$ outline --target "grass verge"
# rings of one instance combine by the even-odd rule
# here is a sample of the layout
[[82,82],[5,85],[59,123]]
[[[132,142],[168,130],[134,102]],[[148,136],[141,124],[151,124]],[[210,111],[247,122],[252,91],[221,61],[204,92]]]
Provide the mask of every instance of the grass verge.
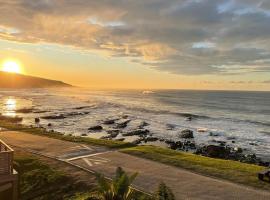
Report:
[[181,152],[159,147],[151,146],[139,146],[120,150],[121,152],[149,159],[155,161],[174,166],[182,168],[201,174],[209,176],[223,179],[231,181],[237,183],[258,188],[263,189],[270,190],[270,184],[266,182],[259,181],[257,177],[257,173],[265,169],[265,167],[233,161],[227,160],[217,159],[196,155],[189,153]]
[[46,164],[38,159],[39,158],[28,153],[16,151],[14,159],[16,164],[16,169],[19,173],[20,177],[20,199],[24,200],[29,199],[49,200],[50,199],[76,199],[82,195],[86,196],[93,188],[88,188],[85,184],[81,183],[75,183],[75,180],[59,170],[57,170]]
[[77,137],[68,135],[64,135],[60,133],[54,132],[48,132],[46,129],[42,128],[30,127],[19,124],[14,123],[4,120],[0,120],[0,127],[8,129],[14,131],[20,131],[24,132],[41,136],[44,136],[57,139],[73,142],[80,143],[89,144],[94,145],[105,146],[109,148],[124,148],[136,146],[133,144],[120,141],[110,140],[101,139],[97,139],[85,137]]

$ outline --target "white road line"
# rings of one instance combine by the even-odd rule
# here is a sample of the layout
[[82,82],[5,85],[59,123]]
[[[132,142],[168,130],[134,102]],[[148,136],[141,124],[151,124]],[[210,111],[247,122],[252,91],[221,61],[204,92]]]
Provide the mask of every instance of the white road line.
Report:
[[83,159],[90,167],[94,165],[88,160],[89,159],[84,158]]
[[86,149],[92,150],[94,149],[86,145],[84,145],[82,143],[81,147],[84,147]]
[[114,152],[112,151],[105,151],[107,152],[102,152],[98,153],[85,155],[83,156],[79,156],[72,158],[66,159],[66,161],[71,161],[79,159],[84,158],[95,156],[100,155],[107,153]]

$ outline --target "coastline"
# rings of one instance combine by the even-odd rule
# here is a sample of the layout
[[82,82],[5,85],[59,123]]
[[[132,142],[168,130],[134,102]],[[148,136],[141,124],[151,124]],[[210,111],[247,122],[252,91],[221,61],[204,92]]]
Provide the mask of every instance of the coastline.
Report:
[[18,131],[22,133],[26,132],[35,135],[57,139],[72,142],[91,145],[96,145],[119,150],[120,152],[129,154],[152,160],[180,168],[186,169],[193,172],[212,177],[226,180],[245,185],[262,189],[269,189],[269,184],[264,182],[259,181],[257,178],[257,173],[265,169],[265,167],[249,164],[242,163],[237,161],[223,160],[221,159],[211,158],[184,152],[176,151],[160,147],[148,146],[139,146],[132,144],[119,141],[92,139],[70,136],[65,136],[61,134],[57,133],[48,132],[44,129],[27,127],[20,125],[4,121],[0,121],[0,127],[6,128],[10,130]]

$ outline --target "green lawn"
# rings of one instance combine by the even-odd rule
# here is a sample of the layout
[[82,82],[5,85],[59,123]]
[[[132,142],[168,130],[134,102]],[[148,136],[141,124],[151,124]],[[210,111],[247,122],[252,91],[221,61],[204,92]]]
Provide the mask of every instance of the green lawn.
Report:
[[32,155],[24,152],[19,152],[15,151],[15,163],[16,169],[19,173],[20,177],[20,199],[24,200],[29,199],[47,200],[54,199],[76,199],[81,195],[85,196],[94,188],[89,188],[84,184],[80,183],[76,183],[72,178],[63,172],[59,169],[55,169],[43,162],[38,159],[38,157]]
[[171,165],[189,170],[201,174],[219,178],[242,184],[268,190],[270,189],[270,183],[259,181],[257,178],[257,172],[264,170],[266,168],[260,166],[233,161],[227,160],[217,159],[196,155],[189,153],[181,152],[159,147],[149,146],[139,146],[120,150],[121,152],[145,158],[159,162]]

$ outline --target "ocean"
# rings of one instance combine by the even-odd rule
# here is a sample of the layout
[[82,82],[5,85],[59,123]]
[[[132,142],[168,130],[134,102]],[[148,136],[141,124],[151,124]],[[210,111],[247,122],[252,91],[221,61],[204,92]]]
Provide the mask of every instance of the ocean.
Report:
[[[110,125],[103,125],[102,122],[107,119],[113,119],[117,120],[124,117],[131,120],[122,132],[136,129],[140,124],[146,122],[147,128],[153,136],[164,139],[177,140],[179,132],[184,129],[189,129],[194,131],[194,140],[197,145],[211,143],[214,141],[226,141],[231,147],[240,147],[249,152],[253,153],[266,160],[270,160],[270,92],[219,91],[166,90],[155,90],[151,91],[133,90],[96,90],[77,88],[71,89],[52,89],[8,90],[0,89],[0,112],[2,115],[23,117],[23,124],[30,125],[35,125],[34,118],[38,117],[59,116],[64,116],[64,118],[54,119],[41,119],[40,126],[46,127],[47,129],[77,136],[83,135],[87,137],[100,138],[107,135],[106,131],[111,129]],[[105,130],[97,132],[89,132],[88,128],[96,125],[102,125]],[[136,140],[136,136],[129,136],[124,139],[130,142]],[[115,139],[123,138],[120,133]],[[47,126],[50,122],[52,126]]]

